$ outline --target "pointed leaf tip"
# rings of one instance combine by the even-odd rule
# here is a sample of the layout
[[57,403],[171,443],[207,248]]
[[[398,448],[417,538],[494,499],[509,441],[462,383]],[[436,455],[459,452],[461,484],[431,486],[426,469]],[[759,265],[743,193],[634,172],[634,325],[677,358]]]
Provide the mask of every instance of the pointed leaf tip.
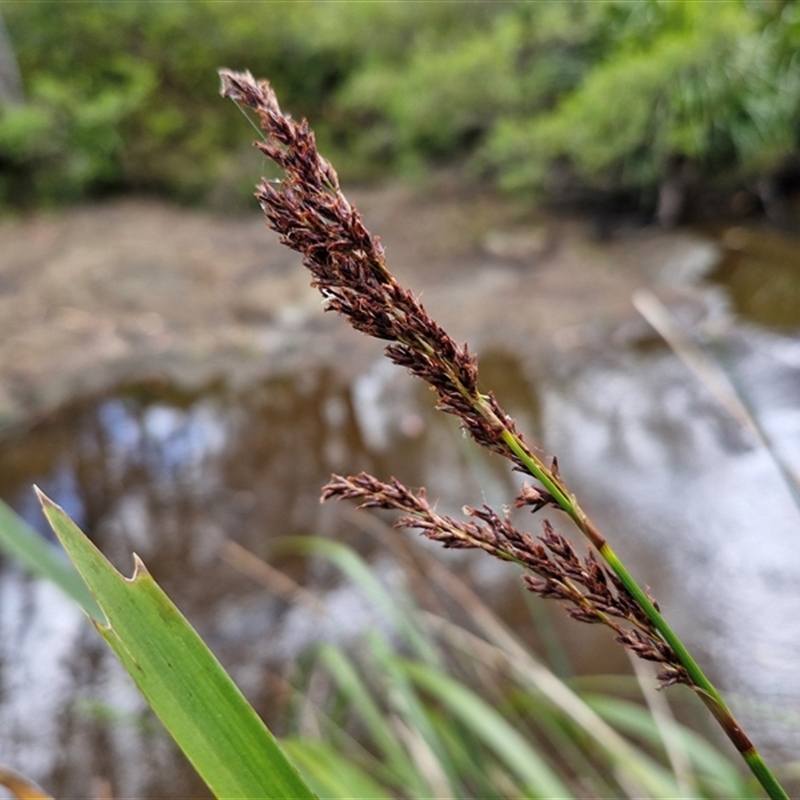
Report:
[[144,563],[135,551],[132,555],[134,563],[134,570],[132,576],[125,579],[130,583],[134,583],[138,580],[145,577],[149,577],[150,575],[149,571]]
[[48,506],[58,509],[61,508],[45,494],[38,486],[39,485],[33,484],[33,489],[40,503],[43,507]]

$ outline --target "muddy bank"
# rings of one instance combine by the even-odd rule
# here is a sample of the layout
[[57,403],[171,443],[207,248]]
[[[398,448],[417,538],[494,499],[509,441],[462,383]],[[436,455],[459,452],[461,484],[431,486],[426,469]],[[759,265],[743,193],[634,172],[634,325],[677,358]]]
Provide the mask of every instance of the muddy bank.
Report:
[[[234,220],[142,199],[129,199],[0,222],[0,431],[18,427],[72,397],[99,392],[119,383],[156,375],[191,389],[216,378],[237,385],[331,359],[355,369],[376,356],[381,346],[354,334],[342,321],[324,313],[298,257],[280,245],[257,213]],[[630,301],[632,290],[694,265],[707,266],[716,256],[713,244],[694,235],[645,231],[603,244],[593,240],[586,224],[567,220],[541,220],[497,197],[466,195],[453,186],[437,185],[422,191],[395,187],[353,192],[350,196],[387,249],[390,266],[400,280],[422,295],[427,308],[458,340],[467,340],[477,350],[498,345],[530,355],[548,349],[568,349],[604,338],[627,320],[637,320]]]

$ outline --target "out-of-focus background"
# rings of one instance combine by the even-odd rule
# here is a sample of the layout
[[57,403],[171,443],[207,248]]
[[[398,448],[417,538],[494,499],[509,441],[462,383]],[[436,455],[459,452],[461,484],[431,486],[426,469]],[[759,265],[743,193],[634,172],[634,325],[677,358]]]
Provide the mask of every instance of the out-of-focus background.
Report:
[[762,2],[506,3],[284,3],[171,3],[159,8],[147,3],[85,3],[67,15],[52,3],[5,3],[0,72],[2,178],[0,201],[12,210],[144,190],[187,203],[227,210],[247,208],[253,161],[236,114],[220,114],[211,76],[220,64],[268,76],[291,113],[312,119],[321,145],[348,180],[415,176],[446,165],[487,185],[561,202],[661,218],[665,224],[689,218],[762,212],[789,222],[792,191],[797,189],[798,23],[793,3],[766,0]]
[[[800,521],[797,504],[800,463],[800,13],[791,2],[168,2],[0,2],[0,497],[47,536],[30,487],[34,482],[65,508],[125,573],[135,550],[201,632],[255,704],[280,728],[287,667],[317,642],[353,643],[376,620],[360,592],[317,561],[273,556],[270,542],[287,533],[333,538],[354,545],[389,587],[401,580],[374,525],[340,507],[320,507],[316,498],[331,472],[368,471],[426,487],[441,509],[512,501],[517,481],[498,462],[477,455],[451,422],[434,412],[430,395],[322,307],[299,261],[268,232],[251,196],[256,180],[271,168],[250,144],[257,134],[236,107],[218,97],[217,67],[244,69],[272,81],[284,110],[308,120],[371,231],[381,237],[397,279],[419,292],[432,316],[480,355],[481,381],[558,464],[569,484],[733,701],[764,749],[779,762],[796,752],[800,722]],[[0,558],[0,760],[36,778],[57,796],[186,797],[202,791],[87,622],[52,588],[5,557]],[[516,577],[503,565],[425,548],[482,592],[562,677],[630,674],[629,662],[604,633],[563,621],[559,608],[528,609]],[[234,558],[231,540],[323,597],[332,611],[323,619],[274,576]]]

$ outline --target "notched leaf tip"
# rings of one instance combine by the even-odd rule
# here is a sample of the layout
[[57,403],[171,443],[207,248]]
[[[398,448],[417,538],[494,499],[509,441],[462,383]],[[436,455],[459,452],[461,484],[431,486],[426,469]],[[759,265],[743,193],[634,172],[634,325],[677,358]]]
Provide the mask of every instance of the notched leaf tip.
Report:
[[150,574],[146,566],[137,553],[133,552],[134,567],[133,575],[129,578],[125,578],[126,582],[133,584],[145,577],[150,577]]

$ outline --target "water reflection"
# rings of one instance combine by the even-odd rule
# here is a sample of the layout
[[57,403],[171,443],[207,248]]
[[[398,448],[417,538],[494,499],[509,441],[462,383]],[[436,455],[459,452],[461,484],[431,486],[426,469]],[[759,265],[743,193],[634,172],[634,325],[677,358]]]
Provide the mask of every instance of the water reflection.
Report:
[[[764,746],[792,754],[800,739],[800,717],[785,727],[775,719],[800,704],[800,511],[779,465],[769,451],[745,432],[670,351],[610,354],[564,374],[544,391],[543,414],[548,448],[558,453],[566,479],[621,553],[653,589],[671,622],[728,690]],[[800,374],[769,354],[800,354],[800,342],[749,331],[733,334],[721,356],[739,385],[749,388],[746,397],[770,440],[780,444],[782,458],[795,470],[800,468],[800,436],[796,389]]]
[[797,237],[779,235],[772,231],[759,231],[754,229],[730,228],[722,237],[725,256],[711,276],[715,280],[725,285],[736,310],[742,317],[768,329],[795,330],[800,327],[800,249]]
[[[265,590],[219,559],[226,537],[270,561],[270,540],[287,534],[315,534],[352,542],[367,556],[375,548],[371,539],[343,521],[335,506],[319,506],[319,489],[334,470],[349,473],[363,469],[427,487],[443,509],[455,511],[468,499],[507,499],[510,479],[501,466],[477,459],[451,420],[433,412],[433,396],[401,371],[379,361],[350,385],[328,367],[280,377],[240,392],[216,385],[185,393],[158,381],[133,386],[65,408],[3,446],[0,456],[0,495],[45,535],[50,535],[29,489],[34,482],[63,506],[123,573],[131,574],[134,550],[203,635],[257,707],[268,716],[271,691],[268,671],[321,638],[346,638],[365,628],[375,615],[355,591],[338,586],[329,567],[296,559],[276,562],[296,579],[325,593],[332,614],[326,620]],[[0,750],[15,767],[35,777],[58,796],[86,796],[94,778],[109,779],[117,796],[155,797],[206,796],[190,769],[185,766],[114,659],[80,615],[47,584],[24,575],[17,565],[0,560]],[[486,358],[487,371],[500,364],[500,388],[528,425],[537,411],[533,391],[521,378],[516,364],[499,355]],[[375,571],[391,571],[387,561],[375,558]]]

